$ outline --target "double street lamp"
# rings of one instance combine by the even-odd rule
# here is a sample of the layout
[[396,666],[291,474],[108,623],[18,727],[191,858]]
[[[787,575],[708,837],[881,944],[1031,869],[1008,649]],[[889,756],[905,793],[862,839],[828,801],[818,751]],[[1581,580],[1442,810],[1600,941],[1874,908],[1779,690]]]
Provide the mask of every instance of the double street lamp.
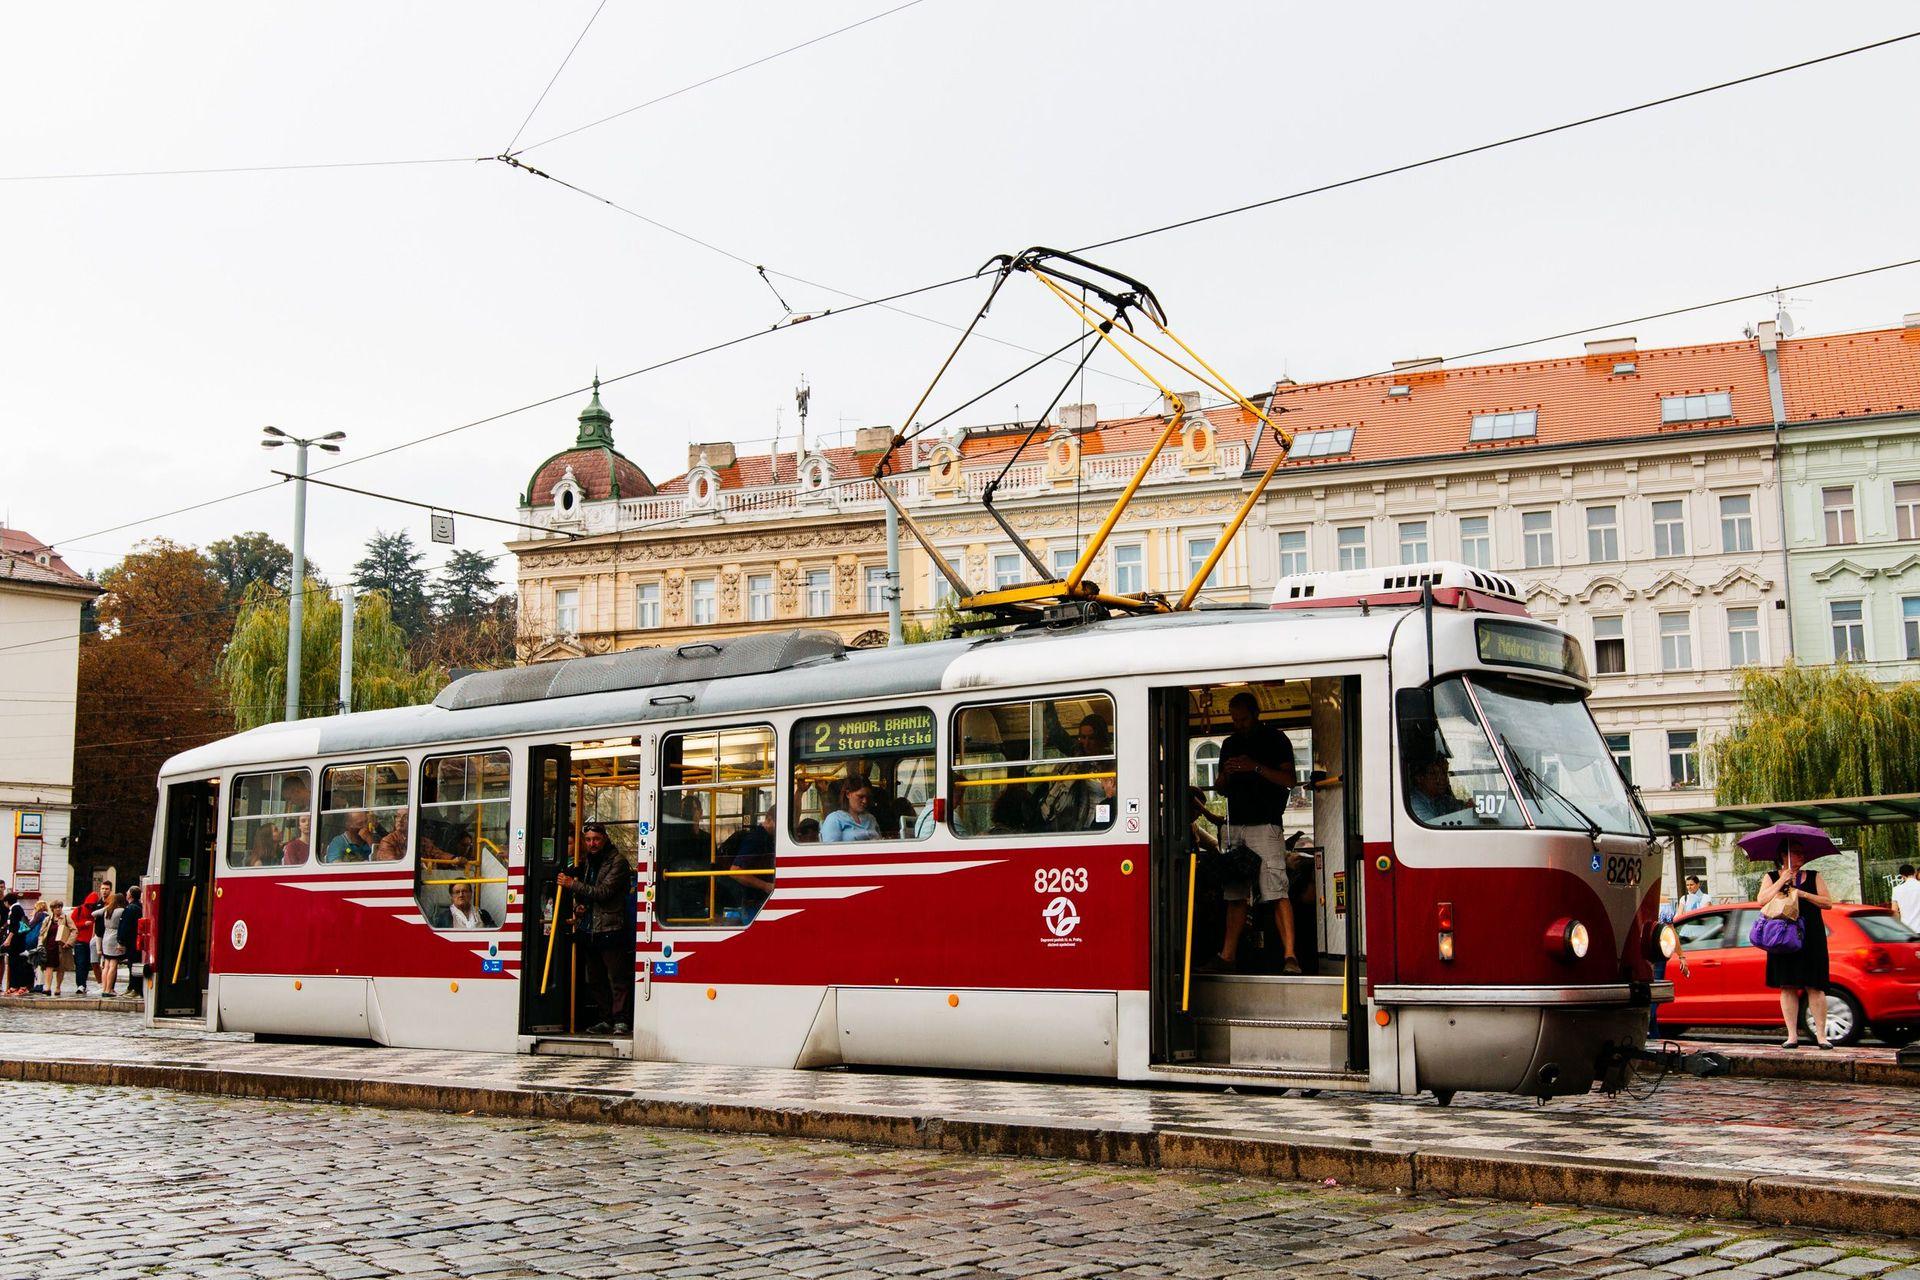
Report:
[[270,425],[263,428],[262,448],[271,449],[292,445],[298,450],[295,471],[294,524],[292,535],[287,656],[285,720],[294,721],[300,718],[301,643],[304,617],[305,573],[304,544],[308,448],[313,447],[332,453],[340,452],[338,442],[346,437],[345,431],[336,431],[311,439],[297,437]]

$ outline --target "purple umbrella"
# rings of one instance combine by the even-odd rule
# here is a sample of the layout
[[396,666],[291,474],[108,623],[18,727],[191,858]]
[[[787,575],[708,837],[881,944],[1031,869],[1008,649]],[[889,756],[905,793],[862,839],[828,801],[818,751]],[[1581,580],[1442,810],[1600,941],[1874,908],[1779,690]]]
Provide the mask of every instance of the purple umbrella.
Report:
[[1789,823],[1781,823],[1740,836],[1737,842],[1751,861],[1782,862],[1788,843],[1797,845],[1807,861],[1837,853],[1838,849],[1825,831],[1817,826]]

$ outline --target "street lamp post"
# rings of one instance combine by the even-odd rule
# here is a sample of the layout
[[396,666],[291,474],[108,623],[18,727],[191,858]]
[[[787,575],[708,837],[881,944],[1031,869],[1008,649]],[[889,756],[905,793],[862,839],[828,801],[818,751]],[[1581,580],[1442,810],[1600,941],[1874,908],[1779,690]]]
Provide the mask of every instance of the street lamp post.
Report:
[[291,549],[288,640],[287,644],[285,720],[294,721],[300,719],[301,644],[304,620],[305,570],[304,545],[307,463],[307,449],[316,446],[326,452],[337,453],[341,450],[336,442],[345,438],[345,431],[336,431],[312,439],[296,437],[270,425],[265,427],[261,447],[271,449],[290,444],[297,448],[295,475],[294,520]]

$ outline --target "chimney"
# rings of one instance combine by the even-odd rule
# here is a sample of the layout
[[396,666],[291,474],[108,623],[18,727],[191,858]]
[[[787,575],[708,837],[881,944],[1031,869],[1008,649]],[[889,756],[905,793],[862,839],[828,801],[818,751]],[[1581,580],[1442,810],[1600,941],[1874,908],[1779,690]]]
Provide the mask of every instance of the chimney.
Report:
[[688,454],[688,465],[689,469],[699,465],[704,453],[707,464],[715,470],[723,470],[734,465],[737,459],[736,448],[732,442],[691,443]]
[[[1200,393],[1196,390],[1191,390],[1174,393],[1189,415],[1199,410],[1201,400]],[[1172,397],[1163,396],[1163,414],[1170,416],[1174,413],[1177,407]]]
[[1588,356],[1615,355],[1631,355],[1636,352],[1637,339],[1632,336],[1588,340],[1585,345]]
[[1437,356],[1395,360],[1393,364],[1393,372],[1402,372],[1433,368],[1440,368],[1444,362],[1444,357]]
[[1076,434],[1091,430],[1096,426],[1098,419],[1098,409],[1096,404],[1063,405],[1059,412],[1061,424],[1068,431]]
[[855,448],[857,453],[885,452],[891,445],[893,437],[893,429],[889,426],[876,426],[856,429]]
[[1903,328],[1907,330],[1920,330],[1920,311],[1906,313],[1903,317]]

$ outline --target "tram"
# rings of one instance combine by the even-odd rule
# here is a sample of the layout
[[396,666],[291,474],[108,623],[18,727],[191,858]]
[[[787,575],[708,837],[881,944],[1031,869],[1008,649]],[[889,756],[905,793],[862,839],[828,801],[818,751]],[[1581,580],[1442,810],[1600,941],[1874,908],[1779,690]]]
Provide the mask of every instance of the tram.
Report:
[[[1269,606],[1116,616],[882,650],[847,650],[833,634],[798,630],[464,675],[428,705],[264,726],[175,756],[163,768],[148,883],[149,1020],[190,1019],[212,1029],[470,1050],[606,1054],[660,1061],[790,1067],[887,1066],[1414,1094],[1486,1089],[1549,1097],[1616,1083],[1643,1041],[1650,1001],[1670,998],[1651,966],[1674,939],[1656,920],[1659,867],[1648,824],[1591,720],[1585,658],[1574,637],[1529,617],[1511,581],[1461,564],[1441,563],[1285,578]],[[1246,694],[1295,751],[1299,784],[1285,813],[1300,973],[1254,958],[1220,972],[1207,931],[1219,905],[1203,836],[1229,707]],[[586,831],[608,838],[635,877],[616,961],[575,909]]]

